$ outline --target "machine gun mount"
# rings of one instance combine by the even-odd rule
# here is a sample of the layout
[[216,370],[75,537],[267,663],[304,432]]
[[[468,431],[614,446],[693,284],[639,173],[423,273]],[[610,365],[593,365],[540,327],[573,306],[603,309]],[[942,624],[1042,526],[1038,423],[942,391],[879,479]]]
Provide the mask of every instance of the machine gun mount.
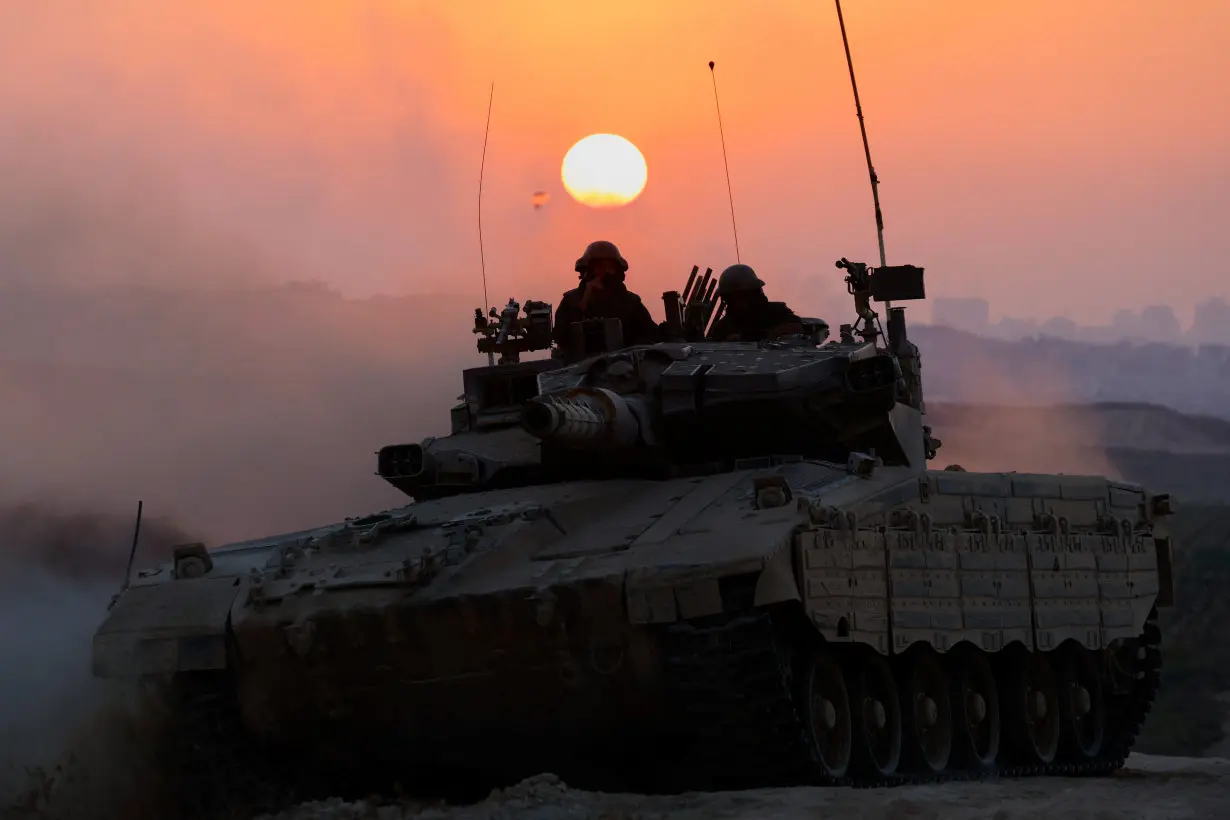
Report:
[[[481,337],[477,341],[477,351],[487,354],[489,365],[519,363],[521,353],[550,349],[552,342],[552,304],[527,299],[524,306],[524,317],[520,317],[521,307],[516,300],[510,298],[503,310],[498,312],[493,306],[485,317],[480,308],[475,309],[475,321],[473,332]],[[495,359],[496,353],[500,355],[497,363]]]
[[[837,268],[847,271],[845,279],[848,291],[853,296],[858,317],[855,324],[842,324],[840,330],[842,343],[854,343],[856,334],[869,344],[885,339],[884,349],[893,359],[900,373],[898,389],[902,403],[924,413],[919,349],[908,339],[904,307],[891,307],[892,301],[908,301],[925,299],[924,268],[908,265],[870,267],[866,264],[842,258],[835,263]],[[933,458],[943,442],[931,435],[931,427],[924,425],[923,430],[927,458]],[[870,307],[873,300],[887,305],[887,336],[881,331],[877,312]]]

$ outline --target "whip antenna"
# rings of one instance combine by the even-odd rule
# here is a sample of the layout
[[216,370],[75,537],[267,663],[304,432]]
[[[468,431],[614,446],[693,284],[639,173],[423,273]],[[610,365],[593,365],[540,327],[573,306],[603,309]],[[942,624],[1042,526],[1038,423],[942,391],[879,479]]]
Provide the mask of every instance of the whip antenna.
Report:
[[135,524],[132,542],[126,568],[125,576],[121,588],[121,593],[125,592],[128,588],[130,584],[132,569],[138,545],[140,528],[142,516],[143,501],[139,500],[138,504]]
[[880,261],[881,266],[886,266],[883,219],[878,194],[878,179],[872,163],[863,112],[861,107],[850,50],[842,13],[840,0],[835,0],[839,24],[849,72],[860,130],[871,184],[875,214]]
[[736,261],[741,263],[733,202],[733,198],[723,129],[714,68],[716,63],[709,61],[708,65],[711,72],[711,77],[713,84],[714,93],[723,157],[728,194],[736,252]]
[[484,137],[478,189],[478,233],[483,290],[484,310],[491,307],[488,297],[487,284],[487,279],[485,271],[485,257],[483,248],[482,229],[482,200],[483,180],[485,169],[485,160],[491,116],[494,88],[494,80],[491,84]]

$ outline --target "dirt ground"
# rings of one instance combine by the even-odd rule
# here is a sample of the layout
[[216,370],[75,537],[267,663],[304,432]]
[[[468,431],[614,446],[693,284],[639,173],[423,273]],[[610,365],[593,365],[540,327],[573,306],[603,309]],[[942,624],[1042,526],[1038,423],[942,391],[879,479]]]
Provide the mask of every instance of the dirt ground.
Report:
[[262,820],[547,820],[598,818],[605,820],[642,820],[648,818],[711,818],[750,820],[845,818],[864,820],[1007,820],[1034,818],[1053,820],[1211,820],[1230,816],[1230,760],[1156,757],[1133,754],[1126,768],[1112,777],[1091,779],[1031,779],[868,790],[840,789],[783,789],[655,797],[625,794],[601,794],[571,790],[552,775],[541,775],[493,795],[479,804],[462,807],[380,806],[339,801],[307,804]]

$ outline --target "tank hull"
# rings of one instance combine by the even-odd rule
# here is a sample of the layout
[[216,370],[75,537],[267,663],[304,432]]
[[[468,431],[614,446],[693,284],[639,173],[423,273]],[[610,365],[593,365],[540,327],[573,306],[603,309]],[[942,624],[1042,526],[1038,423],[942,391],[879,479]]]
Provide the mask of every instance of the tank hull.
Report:
[[[272,753],[250,762],[243,774],[280,760],[281,773],[256,780],[285,782],[288,770],[314,773],[306,789],[356,794],[396,781],[440,786],[444,771],[487,785],[548,769],[589,787],[669,790],[798,784],[871,785],[987,776],[1108,773],[1121,766],[1157,692],[1161,660],[1155,609],[1170,602],[1171,543],[1161,527],[1169,504],[1135,487],[1092,477],[909,471],[852,463],[799,462],[676,480],[564,484],[435,501],[325,529],[217,551],[208,575],[190,580],[153,572],[119,599],[95,640],[95,671],[104,677],[168,677],[176,684],[209,678],[214,699],[232,704],[232,730]],[[199,774],[236,771],[234,752],[188,766]]]

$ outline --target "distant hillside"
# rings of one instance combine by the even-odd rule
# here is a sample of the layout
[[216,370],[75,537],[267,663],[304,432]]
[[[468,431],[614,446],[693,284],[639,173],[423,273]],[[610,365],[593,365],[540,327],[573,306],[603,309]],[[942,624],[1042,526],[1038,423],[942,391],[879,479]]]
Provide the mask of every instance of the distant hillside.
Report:
[[[1188,414],[1169,407],[1140,402],[1097,402],[1085,404],[1065,403],[1036,407],[999,404],[983,404],[968,400],[958,403],[931,400],[927,402],[927,417],[933,426],[953,429],[960,436],[984,437],[1001,433],[1005,425],[1034,431],[1035,435],[1058,437],[1066,431],[1077,430],[1090,436],[1089,445],[1140,450],[1163,450],[1173,453],[1215,453],[1230,454],[1230,419],[1213,416]],[[1061,428],[1054,426],[1057,415],[1065,420]]]
[[968,469],[1031,471],[1108,474],[1174,494],[1182,503],[1230,504],[1230,421],[1213,417],[1188,415],[1169,408],[1146,404],[1117,402],[1029,407],[928,401],[926,419],[943,442],[936,461],[939,466],[957,462]]
[[931,401],[967,401],[992,404],[1040,404],[1106,402],[1140,402],[1170,407],[1188,413],[1230,418],[1230,346],[1205,346],[1198,348],[1159,344],[1095,344],[1044,338],[1010,341],[988,339],[948,328],[918,325],[910,328],[911,337],[921,348],[925,395]]
[[[281,350],[304,344],[320,348],[327,336],[385,355],[400,346],[419,347],[425,344],[459,366],[480,363],[470,340],[475,296],[425,295],[348,299],[318,283],[294,283],[286,286],[200,292],[186,290],[135,288],[100,291],[11,288],[0,290],[0,358],[172,365],[182,361],[208,361],[210,350],[235,336]],[[925,394],[929,402],[967,402],[1016,405],[1110,402],[1150,403],[1188,413],[1230,418],[1230,346],[1193,348],[1159,344],[1099,344],[1041,338],[1012,341],[988,339],[942,326],[911,325],[911,335],[922,351]],[[662,314],[657,299],[646,299],[655,317]]]
[[[461,390],[461,369],[485,364],[471,334],[474,301],[461,295],[356,299],[310,284],[202,292],[137,288],[101,291],[32,289],[0,291],[0,405],[5,408],[6,455],[0,462],[0,488],[9,496],[33,493],[97,500],[111,509],[139,497],[207,540],[253,537],[271,529],[298,529],[396,502],[401,497],[372,475],[373,452],[384,444],[447,432],[449,407]],[[944,443],[937,464],[960,463],[970,469],[1088,472],[1122,476],[1175,494],[1183,503],[1230,501],[1230,442],[1224,421],[1183,415],[1198,412],[1217,417],[1230,403],[1230,370],[1210,353],[1177,348],[1108,346],[1046,341],[998,342],[940,328],[918,328],[929,420]],[[1074,404],[1097,397],[1115,402],[1084,410]]]

